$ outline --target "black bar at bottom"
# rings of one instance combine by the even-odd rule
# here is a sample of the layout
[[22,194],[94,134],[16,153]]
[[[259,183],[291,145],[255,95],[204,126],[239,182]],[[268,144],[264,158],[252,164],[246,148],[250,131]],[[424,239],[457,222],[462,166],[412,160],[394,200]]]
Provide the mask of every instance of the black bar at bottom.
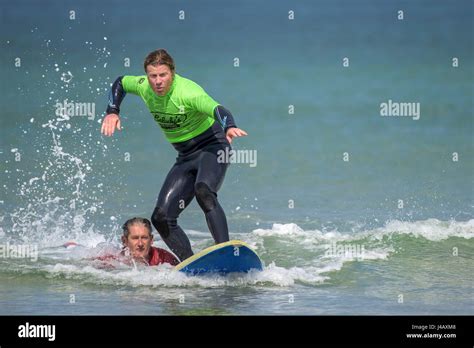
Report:
[[256,345],[284,344],[289,346],[322,344],[329,345],[383,345],[426,346],[443,345],[472,347],[474,341],[472,316],[188,316],[184,317],[164,316],[0,316],[0,347],[26,346],[31,344],[52,345],[92,345],[147,344],[228,345],[240,345],[247,342]]

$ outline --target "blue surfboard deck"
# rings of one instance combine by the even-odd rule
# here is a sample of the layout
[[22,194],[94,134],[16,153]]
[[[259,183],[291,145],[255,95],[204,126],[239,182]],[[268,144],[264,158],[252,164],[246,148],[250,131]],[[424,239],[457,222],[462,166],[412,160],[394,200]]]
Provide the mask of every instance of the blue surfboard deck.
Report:
[[176,270],[193,275],[200,275],[212,273],[227,274],[237,272],[246,273],[253,269],[258,270],[263,270],[262,262],[256,253],[244,242],[236,240],[231,241],[215,245],[204,250],[183,261],[174,268]]

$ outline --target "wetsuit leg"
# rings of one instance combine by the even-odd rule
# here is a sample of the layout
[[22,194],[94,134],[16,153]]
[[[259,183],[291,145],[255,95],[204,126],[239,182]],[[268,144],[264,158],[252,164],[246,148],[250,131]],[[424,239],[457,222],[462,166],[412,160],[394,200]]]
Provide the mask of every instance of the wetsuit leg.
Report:
[[218,163],[216,151],[209,151],[203,150],[199,158],[198,168],[195,186],[195,193],[197,201],[201,208],[204,212],[208,226],[216,244],[225,242],[229,240],[228,226],[225,214],[217,199],[217,192],[223,183],[228,163]]
[[189,239],[181,228],[177,223],[177,219],[186,206],[191,202],[194,196],[195,170],[193,170],[191,161],[190,162],[176,163],[169,172],[161,189],[151,220],[153,224],[166,244],[175,254],[182,261],[193,255]]

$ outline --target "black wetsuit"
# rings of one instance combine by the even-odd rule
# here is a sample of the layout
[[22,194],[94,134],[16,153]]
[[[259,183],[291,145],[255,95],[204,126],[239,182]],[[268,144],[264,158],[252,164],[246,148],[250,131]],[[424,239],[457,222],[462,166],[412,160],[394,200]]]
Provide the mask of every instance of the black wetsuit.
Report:
[[[216,244],[228,241],[229,237],[228,228],[225,214],[217,199],[217,193],[223,182],[229,163],[219,163],[218,159],[219,151],[230,150],[230,145],[226,138],[225,132],[230,128],[236,127],[233,117],[229,110],[218,104],[214,111],[214,116],[218,122],[214,122],[212,126],[202,133],[193,138],[186,141],[172,144],[179,153],[175,163],[169,172],[160,191],[155,209],[152,214],[151,221],[168,247],[176,254],[181,261],[193,255],[189,239],[177,222],[179,215],[190,203],[194,197],[205,214],[207,224]],[[125,95],[120,76],[112,86],[107,113],[114,113],[119,114],[119,107]]]

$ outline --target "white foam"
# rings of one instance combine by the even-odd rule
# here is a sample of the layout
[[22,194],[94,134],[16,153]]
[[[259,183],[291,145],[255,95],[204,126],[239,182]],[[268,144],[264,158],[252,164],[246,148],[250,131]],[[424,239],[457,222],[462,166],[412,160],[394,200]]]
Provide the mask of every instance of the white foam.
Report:
[[[114,263],[115,269],[103,269],[86,259],[106,253],[114,253],[120,250],[119,242],[105,243],[104,235],[90,228],[87,232],[78,231],[75,241],[79,242],[81,246],[69,249],[57,247],[62,243],[72,240],[70,235],[66,236],[60,228],[44,236],[42,243],[50,247],[39,251],[41,262],[22,269],[25,273],[44,271],[51,277],[63,277],[96,284],[123,285],[138,287],[212,287],[267,286],[290,287],[297,283],[314,286],[324,283],[331,277],[330,273],[340,271],[348,262],[363,262],[367,260],[386,260],[396,251],[393,239],[384,237],[398,234],[421,238],[436,242],[452,237],[471,239],[474,235],[474,220],[463,222],[430,220],[412,222],[390,221],[383,227],[365,231],[344,233],[336,231],[305,230],[295,224],[274,224],[271,229],[257,229],[249,233],[231,233],[232,238],[243,240],[256,250],[266,261],[271,262],[262,272],[224,276],[217,275],[199,276],[188,276],[183,273],[174,271],[170,265],[161,265],[157,267],[131,267]],[[196,252],[213,244],[209,232],[189,230],[193,248]],[[337,250],[338,246],[349,246],[349,252]],[[155,245],[166,248],[162,240],[157,238]],[[284,249],[285,257],[277,252]]]
[[296,243],[305,244],[309,243],[312,244],[324,242],[338,242],[359,240],[365,238],[380,239],[387,235],[394,234],[408,234],[417,237],[422,237],[431,241],[439,241],[447,239],[451,237],[461,237],[466,239],[470,239],[474,237],[474,219],[465,222],[453,221],[442,221],[435,219],[428,219],[428,220],[412,222],[406,222],[395,220],[388,221],[384,227],[366,231],[346,233],[342,233],[338,231],[321,232],[320,230],[304,230],[294,223],[284,224],[273,224],[271,229],[254,229],[251,234],[256,237],[269,237],[276,236],[285,239],[292,239]]
[[260,286],[261,285],[286,287],[294,285],[297,281],[308,284],[321,284],[327,277],[319,275],[315,269],[309,270],[297,267],[293,267],[288,269],[271,264],[263,271],[252,271],[246,274],[218,275],[190,276],[174,270],[171,265],[160,265],[156,267],[143,267],[123,269],[113,271],[96,268],[92,266],[81,266],[69,264],[56,263],[58,264],[45,266],[45,270],[49,273],[51,277],[64,277],[68,279],[77,279],[102,284],[154,287],[192,287],[196,286],[205,287],[236,287],[252,285]]
[[422,237],[431,241],[439,241],[447,239],[451,237],[459,237],[467,239],[474,238],[474,218],[468,221],[462,222],[452,220],[450,221],[441,221],[437,219],[428,219],[428,220],[412,222],[406,222],[395,220],[388,222],[384,228],[375,230],[375,235],[379,234],[382,236],[388,234],[408,234],[417,237]]

